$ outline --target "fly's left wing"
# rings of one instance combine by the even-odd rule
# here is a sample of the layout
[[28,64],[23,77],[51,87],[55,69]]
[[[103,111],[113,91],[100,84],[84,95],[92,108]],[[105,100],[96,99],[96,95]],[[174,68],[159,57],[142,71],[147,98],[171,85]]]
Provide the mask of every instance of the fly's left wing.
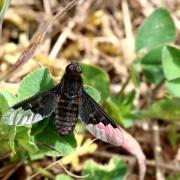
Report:
[[93,135],[97,138],[100,139],[105,142],[118,146],[123,145],[121,144],[125,141],[124,140],[121,130],[118,127],[109,116],[95,101],[95,100],[86,93],[85,90],[83,90],[80,103],[80,113],[79,111],[81,121],[86,125],[86,127],[92,135]]
[[4,114],[3,119],[4,123],[11,125],[30,125],[40,121],[46,117],[50,116],[51,113],[54,112],[56,104],[56,96],[53,88],[52,90],[40,93],[27,99],[16,104],[12,107]]

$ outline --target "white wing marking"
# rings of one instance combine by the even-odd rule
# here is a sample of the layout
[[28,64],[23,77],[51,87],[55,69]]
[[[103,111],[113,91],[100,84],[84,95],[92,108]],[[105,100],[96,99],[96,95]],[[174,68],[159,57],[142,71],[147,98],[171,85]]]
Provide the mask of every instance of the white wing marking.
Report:
[[39,121],[43,119],[43,118],[40,114],[36,114],[31,111],[30,109],[26,110],[21,109],[23,108],[14,109],[12,108],[10,109],[5,113],[3,117],[3,121],[7,123],[5,124],[12,125],[31,125],[33,123],[39,122]]

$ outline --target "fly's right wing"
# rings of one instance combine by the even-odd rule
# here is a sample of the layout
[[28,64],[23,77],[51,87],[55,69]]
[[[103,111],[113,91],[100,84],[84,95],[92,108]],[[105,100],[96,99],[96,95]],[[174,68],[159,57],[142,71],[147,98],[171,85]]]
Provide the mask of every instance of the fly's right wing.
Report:
[[81,121],[86,125],[86,127],[92,135],[93,135],[97,138],[102,140],[103,141],[117,146],[121,146],[124,141],[124,138],[120,128],[119,128],[104,110],[97,104],[95,100],[86,93],[83,89],[80,104],[80,113],[79,111]]

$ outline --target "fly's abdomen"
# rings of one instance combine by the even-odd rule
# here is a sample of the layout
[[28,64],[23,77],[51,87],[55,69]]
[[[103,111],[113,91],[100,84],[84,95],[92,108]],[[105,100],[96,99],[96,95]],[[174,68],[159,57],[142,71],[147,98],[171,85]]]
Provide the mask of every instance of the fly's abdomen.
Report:
[[76,123],[79,111],[79,96],[71,97],[59,96],[57,99],[57,104],[55,114],[56,112],[55,122],[56,128],[59,134],[62,135],[68,135],[72,134],[74,128]]

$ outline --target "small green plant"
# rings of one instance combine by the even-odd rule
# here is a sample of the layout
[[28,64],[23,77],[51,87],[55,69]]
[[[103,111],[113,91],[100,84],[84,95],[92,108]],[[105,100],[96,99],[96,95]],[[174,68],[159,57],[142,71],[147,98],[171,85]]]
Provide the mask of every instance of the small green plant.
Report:
[[[98,67],[90,65],[82,64],[84,85],[85,84],[90,87],[86,89],[96,100],[100,100],[100,102],[118,124],[127,127],[132,126],[134,122],[145,118],[158,119],[174,122],[180,120],[180,48],[173,45],[176,33],[174,23],[169,13],[166,9],[160,8],[153,12],[151,16],[146,19],[140,28],[136,37],[135,46],[137,57],[132,64],[130,78],[134,83],[134,90],[133,90],[127,94],[124,90],[126,86],[116,95],[111,95],[109,91],[110,82],[107,73],[102,69]],[[15,126],[10,126],[1,121],[0,126],[0,141],[1,145],[0,152],[0,156],[10,151],[14,153],[18,152],[18,158],[24,161],[24,156],[21,154],[25,154],[25,160],[30,159],[36,159],[44,157],[44,154],[49,156],[56,157],[68,155],[74,151],[76,146],[76,141],[74,136],[66,137],[60,137],[57,133],[54,126],[54,119],[52,116],[34,125],[21,127]],[[16,103],[33,95],[39,92],[47,90],[53,87],[54,83],[50,74],[47,68],[41,68],[26,76],[21,82],[16,96],[6,91],[0,91],[0,115],[3,116],[7,109]],[[139,87],[141,83],[140,76],[140,72],[145,77],[147,82],[156,86],[165,83],[167,95],[159,101],[153,101],[142,109],[138,108],[133,104]],[[91,161],[87,163],[82,174],[91,173],[92,177],[99,179],[100,174],[104,173],[104,179],[108,178],[117,177],[124,178],[126,171],[126,167],[124,163],[118,159],[112,158],[110,162],[108,171]],[[60,175],[55,178],[60,179]]]

